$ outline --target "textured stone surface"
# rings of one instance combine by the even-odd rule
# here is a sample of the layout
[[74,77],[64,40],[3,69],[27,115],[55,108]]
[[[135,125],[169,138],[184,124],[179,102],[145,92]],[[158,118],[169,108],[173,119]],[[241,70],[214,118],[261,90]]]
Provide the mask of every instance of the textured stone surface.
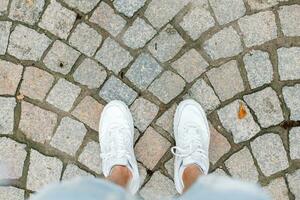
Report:
[[211,173],[212,175],[221,176],[228,176],[224,170],[219,168],[218,168],[213,172]]
[[[127,46],[132,48],[134,49],[144,47],[147,42],[156,34],[156,32],[152,26],[146,23],[143,19],[139,18],[138,18],[133,22],[132,26],[129,27],[123,36],[123,38],[122,39]],[[116,1],[113,2],[116,3]],[[123,1],[125,0],[121,0]]]
[[8,53],[14,56],[19,59],[24,60],[39,60],[44,52],[48,47],[49,46],[51,41],[46,35],[42,34],[39,33],[32,29],[26,27],[22,25],[17,25],[17,26],[11,34],[10,36],[8,49]]
[[252,182],[257,182],[258,180],[258,173],[254,164],[254,162],[250,152],[247,147],[244,147],[243,149],[236,153],[232,155],[229,159],[225,161],[225,164],[230,173],[233,177]]
[[16,104],[16,102],[14,98],[10,98],[0,97],[0,105],[1,109],[0,116],[0,134],[13,134],[14,120],[14,111]]
[[165,165],[164,165],[167,170],[168,174],[174,179],[174,158],[173,156],[170,160],[165,163]]
[[166,131],[172,136],[174,135],[173,132],[173,121],[175,113],[177,106],[177,104],[173,104],[171,108],[170,108],[166,111],[157,119],[156,124],[157,125],[162,128]]
[[214,68],[207,72],[207,75],[211,83],[220,99],[223,101],[228,99],[231,98],[238,93],[243,91],[244,89],[243,81],[238,68],[237,63],[235,60],[226,63],[217,68]]
[[[148,48],[152,55],[162,62],[165,62],[173,58],[180,50],[185,43],[181,36],[178,33],[174,27],[170,25],[167,25],[149,44]],[[177,3],[172,3],[175,4]]]
[[234,56],[238,54],[243,50],[240,38],[236,31],[231,27],[227,28],[225,28],[213,35],[211,38],[204,42],[204,46],[203,46],[205,50],[209,55],[214,60],[222,58],[230,57]]
[[97,102],[96,100],[89,96],[87,96],[79,103],[73,111],[72,114],[81,121],[86,124],[90,127],[96,131],[98,131],[99,125],[100,116],[103,109],[103,105]]
[[71,71],[71,69],[80,55],[80,53],[71,47],[62,42],[58,40],[54,42],[54,43],[50,50],[47,54],[43,61],[47,68],[48,68],[53,71],[61,73],[65,75]]
[[60,79],[54,86],[48,95],[46,101],[56,107],[64,111],[68,111],[72,108],[73,104],[78,96],[81,90],[79,87],[69,82],[64,79]]
[[90,169],[99,174],[100,174],[102,170],[101,166],[100,153],[100,148],[99,143],[92,141],[85,146],[83,151],[80,155],[78,159],[78,161],[85,165],[86,166]]
[[134,120],[134,124],[141,132],[145,131],[157,114],[159,109],[159,107],[153,103],[143,98],[139,98],[135,100],[135,102],[131,105],[130,109]]
[[117,74],[131,62],[133,58],[132,57],[128,51],[123,48],[116,42],[112,39],[111,38],[107,38],[101,48],[97,53],[95,57],[101,63],[110,70]]
[[57,122],[57,114],[42,109],[29,103],[23,101],[21,105],[21,117],[19,125],[19,129],[24,132],[27,138],[28,138],[36,142],[43,143],[44,143],[50,140],[52,136],[54,129],[55,126]]
[[299,47],[295,47],[287,48],[284,47],[277,50],[278,56],[278,65],[279,75],[281,80],[292,80],[299,79],[300,77],[300,49]]
[[108,102],[114,100],[120,100],[124,101],[127,105],[130,105],[134,100],[137,96],[137,93],[132,89],[120,80],[114,76],[111,76],[105,83],[101,90],[100,89],[99,96],[102,98],[106,101]]
[[8,170],[5,174],[1,175],[1,179],[17,179],[22,177],[24,163],[27,153],[25,149],[26,145],[18,143],[8,138],[0,138],[0,147],[1,145],[0,152],[0,163],[5,164]]
[[284,35],[289,36],[300,36],[300,20],[299,22],[300,14],[300,5],[293,5],[291,6],[286,6],[280,7],[279,12],[279,16],[282,29]]
[[17,65],[13,63],[1,60],[0,61],[0,95],[13,95],[15,94],[19,83],[21,79],[23,68],[21,65]]
[[87,55],[88,56],[93,56],[96,52],[97,49],[100,45],[102,41],[102,36],[95,30],[86,24],[84,23],[80,23],[76,28],[72,34],[69,40],[70,44],[76,48],[81,52]]
[[21,21],[25,23],[27,23],[31,25],[35,24],[39,19],[41,15],[45,2],[44,0],[32,1],[16,0],[11,1],[9,17],[10,18],[13,20]]
[[207,30],[215,25],[215,22],[209,11],[209,9],[207,1],[199,1],[199,4],[196,0],[191,9],[184,17],[180,25],[187,33],[193,40],[195,40],[199,38],[203,32],[207,31]]
[[281,139],[280,136],[272,133],[268,133],[261,136],[257,138],[252,142],[251,143],[252,152],[257,161],[259,166],[263,173],[267,176],[269,176],[279,171],[286,169],[288,166],[288,161],[286,153]]
[[265,84],[271,83],[273,79],[273,68],[269,58],[269,56],[267,52],[257,51],[259,50],[254,50],[249,53],[245,55],[243,59],[245,64],[246,72],[247,70],[247,75],[251,88],[254,88],[259,87]]
[[298,168],[298,170],[291,174],[287,175],[288,183],[291,191],[294,195],[296,200],[299,200],[300,198],[300,192],[299,188],[300,180],[300,171]]
[[137,160],[143,163],[148,169],[152,170],[157,164],[162,157],[168,150],[171,146],[171,143],[154,130],[151,126],[145,132],[144,134],[139,140],[135,147],[135,152]]
[[82,62],[76,70],[73,75],[75,81],[79,82],[80,84],[85,85],[89,88],[92,89],[100,87],[105,80],[107,76],[107,73],[103,67],[96,62],[91,59],[87,58]]
[[163,69],[151,55],[144,53],[138,56],[138,57],[127,72],[126,75],[127,78],[136,85],[139,89],[143,90],[147,88],[157,76],[161,73],[162,69]]
[[272,88],[268,87],[268,88],[252,94],[244,96],[244,98],[247,103],[254,112],[258,119],[258,121],[261,125],[261,126],[266,128],[267,127],[278,124],[284,120],[283,114],[280,106],[280,102],[277,96],[275,91]]
[[284,178],[280,177],[273,180],[266,186],[264,188],[271,196],[273,200],[289,200],[288,193],[288,191]]
[[120,16],[116,14],[115,13],[113,9],[107,4],[105,2],[101,2],[100,4],[94,12],[90,19],[91,22],[96,24],[103,28],[111,34],[111,35],[116,36],[120,33],[125,26],[126,25],[126,21]]
[[266,0],[261,1],[251,0],[246,0],[246,1],[250,7],[252,11],[253,10],[260,10],[268,8],[276,5],[280,2],[288,1],[286,0],[270,0],[264,1]]
[[11,22],[0,22],[0,55],[4,55],[5,54],[7,49],[8,43],[10,32],[10,31],[12,24]]
[[163,74],[150,85],[149,90],[151,92],[157,97],[164,103],[166,104],[168,103],[174,98],[182,92],[184,88],[184,81],[181,77],[174,73],[170,71],[165,71]]
[[205,71],[208,66],[208,64],[202,57],[195,49],[191,49],[191,50],[187,52],[177,60],[176,61],[172,63],[172,67],[177,70],[177,71],[187,82],[191,82],[196,78],[200,76]]
[[8,6],[9,4],[9,0],[2,0],[0,3],[0,15],[3,15],[7,13]]
[[134,14],[136,12],[145,4],[146,0],[115,0],[113,3],[115,8],[120,12],[129,17],[132,17]]
[[87,130],[83,124],[75,120],[68,117],[64,117],[61,121],[54,135],[51,140],[50,145],[70,155],[75,156],[75,154],[82,142]]
[[36,191],[40,189],[50,183],[57,182],[59,182],[60,177],[62,168],[63,166],[62,162],[58,159],[57,158],[45,156],[38,152],[34,150],[31,150],[30,156],[30,160],[29,169],[27,177],[27,188],[33,191]]
[[77,165],[72,164],[68,164],[63,174],[62,179],[63,180],[68,180],[80,177],[92,176],[92,175],[76,166]]
[[3,198],[3,200],[24,200],[24,190],[23,190],[16,188],[12,187],[8,187],[0,186],[0,190],[1,198]]
[[45,11],[39,24],[40,27],[47,30],[53,34],[61,38],[66,39],[67,39],[68,36],[71,30],[76,19],[76,13],[64,7],[59,3],[55,0],[51,0],[50,4]]
[[211,6],[216,16],[218,22],[222,25],[228,23],[237,19],[245,15],[246,11],[246,9],[243,0],[209,0]]
[[139,162],[138,164],[138,168],[140,176],[140,184],[143,184],[144,183],[147,176],[147,171],[145,167],[143,167]]
[[173,182],[168,178],[162,174],[160,174],[162,173],[158,171],[154,173],[151,178],[147,183],[141,190],[140,193],[142,197],[146,200],[157,200],[161,199],[170,200],[174,198],[174,197],[177,193]]
[[[221,122],[226,130],[233,135],[234,142],[237,143],[245,141],[251,138],[257,134],[260,130],[259,126],[257,124],[254,120],[247,106],[243,101],[237,100],[232,103],[219,110],[218,111],[218,115]],[[239,111],[241,106],[245,109],[245,113],[246,113],[245,117],[240,119],[239,115]]]
[[246,46],[249,47],[262,44],[277,37],[277,27],[275,22],[275,18],[274,14],[270,11],[264,11],[266,12],[262,12],[248,16],[242,17],[244,18],[239,19],[238,23],[242,32],[244,41]]
[[39,69],[35,67],[26,67],[23,77],[23,79],[20,90],[20,93],[33,99],[37,99],[41,101],[46,97],[46,95],[50,89],[54,81],[54,77],[52,75],[45,71]]
[[287,86],[283,88],[282,92],[284,97],[285,102],[290,111],[290,119],[293,120],[300,120],[300,101],[299,103],[300,95],[300,84],[297,84],[297,85],[290,87]]
[[82,12],[84,13],[88,13],[89,12],[97,5],[100,0],[87,0],[89,1],[83,0],[62,0],[66,3],[71,7],[77,9]]
[[300,159],[300,146],[299,148],[300,140],[300,129],[299,127],[295,127],[291,129],[289,134],[289,138],[290,152],[291,159]]

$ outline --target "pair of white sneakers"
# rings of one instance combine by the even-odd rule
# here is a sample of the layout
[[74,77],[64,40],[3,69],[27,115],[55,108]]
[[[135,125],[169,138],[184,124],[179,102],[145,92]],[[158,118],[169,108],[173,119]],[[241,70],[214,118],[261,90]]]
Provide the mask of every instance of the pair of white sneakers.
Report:
[[[200,105],[195,100],[185,100],[179,104],[176,111],[173,124],[176,146],[171,148],[171,150],[175,157],[174,168],[174,180],[177,191],[181,194],[183,191],[184,186],[182,178],[182,175],[187,165],[194,164],[198,165],[204,174],[208,174],[209,165],[208,152],[210,137],[208,124],[205,113]],[[120,101],[114,100],[105,106],[101,116],[99,128],[102,164],[103,173],[105,177],[109,176],[112,168],[117,165],[127,166],[132,174],[132,178],[128,186],[128,190],[133,194],[137,192],[140,186],[140,179],[133,146],[134,130],[133,119],[127,105]]]

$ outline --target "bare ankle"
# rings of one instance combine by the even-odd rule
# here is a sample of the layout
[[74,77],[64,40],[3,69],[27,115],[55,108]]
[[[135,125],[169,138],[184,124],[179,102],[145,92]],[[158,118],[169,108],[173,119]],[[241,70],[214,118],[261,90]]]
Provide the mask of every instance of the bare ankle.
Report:
[[184,186],[183,192],[187,191],[197,180],[203,173],[199,166],[195,164],[190,164],[192,165],[187,166],[184,170],[182,177]]
[[111,173],[107,178],[107,179],[116,184],[121,186],[122,187],[126,188],[128,184],[132,177],[132,174],[130,170],[125,166],[117,165],[112,168]]

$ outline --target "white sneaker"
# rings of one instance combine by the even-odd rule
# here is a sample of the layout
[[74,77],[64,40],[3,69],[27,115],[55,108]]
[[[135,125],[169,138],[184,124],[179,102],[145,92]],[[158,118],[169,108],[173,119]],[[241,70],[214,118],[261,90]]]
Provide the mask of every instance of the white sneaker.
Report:
[[99,127],[99,137],[101,150],[102,166],[102,170],[105,177],[109,176],[113,167],[117,165],[127,166],[132,173],[132,178],[128,186],[128,190],[134,195],[138,190],[140,185],[138,168],[136,159],[134,153],[133,145],[134,131],[133,120],[130,111],[125,103],[115,100],[107,104],[103,110],[101,116]]
[[182,194],[184,186],[183,182],[182,177],[184,170],[188,165],[193,164],[198,165],[201,170],[204,174],[207,174],[209,169],[209,164],[208,153],[210,137],[209,128],[205,112],[200,105],[196,101],[192,100],[186,100],[181,102],[177,108],[174,119],[174,133],[176,144],[176,146],[171,148],[171,150],[175,157],[174,170],[174,180],[177,191]]

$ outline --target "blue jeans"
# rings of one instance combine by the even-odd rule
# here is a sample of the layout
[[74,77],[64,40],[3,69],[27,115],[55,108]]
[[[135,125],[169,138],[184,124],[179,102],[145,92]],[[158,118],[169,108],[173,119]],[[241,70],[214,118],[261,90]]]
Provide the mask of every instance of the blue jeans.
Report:
[[[107,181],[94,178],[78,178],[70,181],[55,184],[48,186],[36,194],[32,196],[31,200],[122,200],[126,199],[130,200],[137,199],[129,194],[122,188],[114,184]],[[226,177],[210,176],[202,177],[184,194],[177,199],[182,200],[271,200],[259,186],[252,184],[239,181]]]

